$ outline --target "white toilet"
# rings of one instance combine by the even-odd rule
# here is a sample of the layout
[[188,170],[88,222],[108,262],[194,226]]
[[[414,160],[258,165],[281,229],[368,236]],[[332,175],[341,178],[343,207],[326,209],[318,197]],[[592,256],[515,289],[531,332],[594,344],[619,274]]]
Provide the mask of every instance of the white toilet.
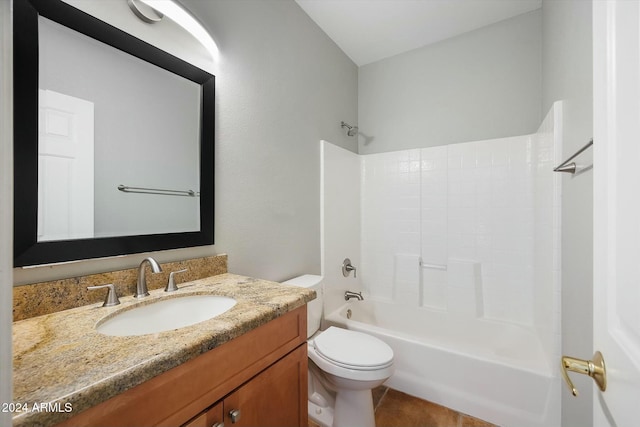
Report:
[[312,275],[303,275],[285,282],[287,284],[314,289],[318,297],[307,305],[308,315],[308,329],[307,334],[309,365],[309,417],[322,427],[375,427],[374,412],[371,390],[380,385],[393,374],[393,351],[387,344],[377,338],[367,334],[335,327],[330,327],[324,331],[319,331],[323,307],[323,296],[321,286],[322,276]]

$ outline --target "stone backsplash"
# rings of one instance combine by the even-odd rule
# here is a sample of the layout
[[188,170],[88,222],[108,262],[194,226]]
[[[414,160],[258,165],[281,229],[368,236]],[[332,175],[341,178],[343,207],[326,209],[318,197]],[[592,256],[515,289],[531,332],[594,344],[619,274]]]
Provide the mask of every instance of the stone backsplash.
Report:
[[[17,321],[103,301],[107,290],[87,290],[88,286],[100,285],[114,283],[118,296],[133,295],[136,289],[137,275],[137,268],[128,269],[25,285],[13,288],[13,320]],[[165,288],[170,272],[187,268],[188,271],[174,275],[178,286],[182,283],[217,275],[227,273],[227,254],[213,256],[173,262],[161,263],[162,273],[152,274],[149,265],[145,265],[148,290]]]

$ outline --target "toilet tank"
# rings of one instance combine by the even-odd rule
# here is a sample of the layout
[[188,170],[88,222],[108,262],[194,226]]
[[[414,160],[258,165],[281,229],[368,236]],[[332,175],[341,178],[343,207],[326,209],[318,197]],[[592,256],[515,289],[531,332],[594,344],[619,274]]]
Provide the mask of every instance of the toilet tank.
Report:
[[296,286],[316,290],[317,298],[307,304],[307,338],[309,338],[320,329],[323,307],[323,297],[321,285],[323,277],[318,275],[302,275],[283,282],[283,284]]

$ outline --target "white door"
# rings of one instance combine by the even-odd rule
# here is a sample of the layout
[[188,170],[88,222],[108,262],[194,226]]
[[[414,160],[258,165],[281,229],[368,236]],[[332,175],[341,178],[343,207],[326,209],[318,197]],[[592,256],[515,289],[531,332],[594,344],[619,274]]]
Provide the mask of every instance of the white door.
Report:
[[63,240],[94,237],[94,103],[48,90],[39,90],[39,157],[38,180],[38,241]]
[[604,393],[594,386],[594,426],[640,426],[640,0],[597,0],[593,2],[594,44],[594,326],[594,347],[604,355],[607,374],[607,387]]

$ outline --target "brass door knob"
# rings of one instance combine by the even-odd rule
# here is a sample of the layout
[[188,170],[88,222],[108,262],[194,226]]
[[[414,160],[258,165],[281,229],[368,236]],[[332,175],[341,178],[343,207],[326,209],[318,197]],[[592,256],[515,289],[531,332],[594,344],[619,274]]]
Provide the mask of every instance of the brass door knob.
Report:
[[606,389],[606,372],[605,363],[602,354],[598,351],[596,351],[593,356],[593,360],[583,360],[567,356],[563,356],[561,360],[561,371],[564,379],[573,395],[578,397],[578,392],[569,377],[567,371],[572,371],[587,375],[593,378],[600,389],[603,393]]

